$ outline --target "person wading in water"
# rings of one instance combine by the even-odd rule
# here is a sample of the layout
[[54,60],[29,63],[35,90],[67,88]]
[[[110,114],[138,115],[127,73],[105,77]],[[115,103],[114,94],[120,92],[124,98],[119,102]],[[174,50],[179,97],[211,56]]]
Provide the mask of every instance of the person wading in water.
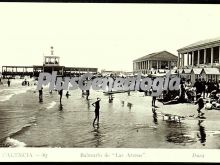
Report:
[[97,118],[97,126],[99,123],[99,117],[100,103],[101,99],[99,98],[97,98],[97,101],[91,104],[95,107],[95,118],[93,122],[93,127],[95,126],[95,122]]

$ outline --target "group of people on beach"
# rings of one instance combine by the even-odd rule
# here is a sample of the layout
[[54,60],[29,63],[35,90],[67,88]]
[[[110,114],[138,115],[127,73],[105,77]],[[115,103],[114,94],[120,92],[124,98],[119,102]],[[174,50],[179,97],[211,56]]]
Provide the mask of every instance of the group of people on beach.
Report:
[[[8,78],[7,82],[7,86],[10,87],[11,83],[10,79]],[[3,85],[3,81],[2,83],[1,78],[0,79],[0,85]]]
[[30,86],[30,82],[25,79],[26,80],[22,81],[22,86]]
[[[94,128],[95,126],[95,122],[97,119],[97,125],[99,125],[99,117],[100,103],[101,99],[99,98],[96,99],[98,100],[91,104],[95,107],[95,117],[93,123]],[[39,102],[43,102],[43,87],[41,87],[41,89],[39,91]],[[63,89],[62,89],[58,91],[58,93],[60,97],[59,102],[60,100],[60,106],[62,106],[62,99],[63,93]],[[68,98],[70,96],[69,91],[67,91],[66,96]],[[88,101],[88,97],[87,95],[87,99]],[[49,92],[52,93],[52,91]],[[61,84],[62,86],[62,83]]]
[[[197,108],[198,113],[198,117],[201,117],[205,114],[200,111],[205,107],[207,109],[220,109],[220,96],[219,98],[218,94],[220,91],[218,82],[210,79],[206,82],[204,78],[203,79],[199,78],[200,79],[196,79],[195,83],[193,85],[192,83],[189,79],[185,81],[184,79],[181,79],[179,91],[163,91],[162,95],[162,99],[158,98],[159,102],[160,100],[165,105],[171,104],[186,103],[191,103],[198,104],[198,110]],[[155,102],[157,98],[153,96],[152,99],[152,106],[155,107]]]

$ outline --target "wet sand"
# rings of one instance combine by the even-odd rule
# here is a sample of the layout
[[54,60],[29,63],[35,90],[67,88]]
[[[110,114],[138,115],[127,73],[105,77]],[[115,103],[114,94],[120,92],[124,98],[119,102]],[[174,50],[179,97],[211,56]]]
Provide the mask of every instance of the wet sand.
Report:
[[[152,114],[151,99],[149,96],[144,97],[144,93],[136,92],[131,92],[130,96],[126,93],[115,94],[112,103],[109,103],[108,96],[104,95],[102,91],[90,91],[90,100],[81,97],[81,90],[70,91],[71,96],[67,99],[64,94],[62,101],[63,105],[62,110],[59,104],[59,95],[54,91],[51,95],[47,89],[44,89],[44,99],[43,103],[38,103],[38,94],[31,90],[25,93],[15,95],[9,100],[0,103],[1,114],[3,114],[1,118],[9,118],[6,123],[1,122],[1,132],[2,145],[15,146],[38,147],[83,147],[134,148],[220,148],[220,111],[213,110],[209,111],[205,111],[206,120],[200,123],[198,119],[194,117],[184,118],[181,122],[169,121],[166,118],[163,120],[162,114],[166,113],[178,115],[188,115],[197,114],[196,110],[197,106],[192,104],[164,105],[157,101],[156,115]],[[94,108],[91,104],[95,101],[97,97],[101,97],[100,107],[100,121],[99,128],[94,128],[92,124],[94,117]]]

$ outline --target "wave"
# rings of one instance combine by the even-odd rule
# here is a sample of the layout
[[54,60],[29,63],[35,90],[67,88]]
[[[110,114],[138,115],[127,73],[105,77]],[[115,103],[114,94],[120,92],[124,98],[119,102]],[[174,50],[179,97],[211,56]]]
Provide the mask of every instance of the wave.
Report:
[[9,137],[8,136],[4,142],[3,141],[3,146],[6,147],[24,147],[27,145],[23,142],[21,142],[15,139]]
[[32,88],[28,87],[27,88],[23,88],[19,89],[21,88],[17,89],[18,88],[14,89],[13,88],[9,89],[4,89],[0,90],[0,94],[1,92],[0,97],[0,102],[4,102],[5,101],[10,100],[10,99],[12,96],[24,93],[26,93],[29,89],[30,91],[33,87]]
[[5,101],[10,100],[10,98],[14,95],[16,94],[8,94],[10,95],[0,96],[0,102],[4,102]]
[[49,109],[53,108],[56,104],[56,103],[57,102],[53,101],[50,103],[49,104],[46,108]]

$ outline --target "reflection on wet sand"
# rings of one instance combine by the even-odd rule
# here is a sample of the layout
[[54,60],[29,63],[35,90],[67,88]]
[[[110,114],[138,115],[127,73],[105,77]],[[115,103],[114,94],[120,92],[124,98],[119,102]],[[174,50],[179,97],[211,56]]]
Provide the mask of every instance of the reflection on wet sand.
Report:
[[63,105],[61,103],[59,106],[59,110],[62,111],[63,109]]
[[196,141],[196,139],[192,137],[187,135],[188,133],[188,129],[184,123],[175,122],[167,120],[166,122],[167,126],[167,130],[166,131],[167,133],[166,138],[168,142],[177,144],[184,145],[192,143],[195,143]]
[[89,111],[90,108],[90,100],[87,100],[87,107]]
[[205,146],[206,138],[205,127],[201,124],[205,121],[203,120],[198,120],[199,132],[197,135],[199,139],[199,140],[203,146]]
[[97,125],[94,129],[93,134],[94,132],[94,138],[93,139],[95,142],[95,147],[99,147],[101,145],[102,137],[101,132],[99,130],[99,125]]

